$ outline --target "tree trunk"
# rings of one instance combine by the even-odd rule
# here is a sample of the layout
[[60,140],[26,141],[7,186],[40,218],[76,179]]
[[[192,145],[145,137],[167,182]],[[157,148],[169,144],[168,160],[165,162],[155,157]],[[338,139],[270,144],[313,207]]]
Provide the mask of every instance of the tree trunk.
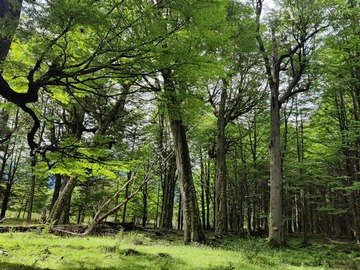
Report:
[[201,223],[195,188],[192,175],[192,170],[185,127],[182,119],[180,106],[174,83],[171,77],[172,73],[169,69],[162,72],[164,80],[164,89],[165,93],[168,98],[167,103],[168,115],[170,122],[172,136],[177,167],[180,185],[180,191],[182,198],[182,202],[184,221],[184,243],[195,242],[201,242],[205,240],[205,235]]
[[[6,144],[3,149],[4,153],[1,161],[2,161],[1,167],[0,170],[0,181],[2,181],[4,180],[5,170],[8,158],[8,154],[9,146],[10,145]],[[3,200],[2,208],[0,218],[1,219],[5,217],[5,213],[7,208],[8,201],[10,196],[11,189],[11,185],[9,185],[9,181],[6,185],[6,187]],[[6,197],[8,197],[7,202],[6,201]],[[6,206],[6,207],[4,206],[5,204]]]
[[206,183],[205,176],[205,165],[204,163],[202,150],[200,148],[200,173],[201,191],[201,205],[202,223],[204,231],[206,228],[206,220],[205,195],[205,187]]
[[[2,20],[1,29],[6,31],[0,35],[0,63],[6,59],[9,50],[11,45],[11,41],[16,29],[20,16],[21,9],[22,5],[22,0],[17,0],[18,4],[13,5],[9,2],[16,2],[9,0],[0,0],[0,20]],[[7,19],[4,19],[6,15]],[[1,73],[1,68],[0,71]]]
[[31,174],[32,172],[31,179],[30,188],[28,204],[27,215],[27,220],[28,222],[32,220],[32,216],[33,206],[35,194],[35,187],[36,183],[35,168],[37,161],[36,156],[32,156],[31,159]]
[[207,166],[206,180],[205,187],[206,208],[206,227],[207,229],[211,229],[210,214],[210,206],[211,202],[210,191],[210,180],[211,176],[210,169],[210,159],[208,159]]
[[160,224],[160,228],[172,229],[172,223],[173,211],[175,191],[176,181],[176,164],[175,155],[172,155],[168,162],[168,167],[165,171],[165,177],[163,185],[162,209],[161,213]]
[[72,194],[73,192],[71,191],[64,202],[63,206],[61,207],[63,208],[59,219],[57,223],[58,224],[70,224],[70,212],[71,206]]
[[62,182],[62,178],[60,174],[56,174],[55,177],[55,182],[54,189],[53,193],[52,200],[51,204],[50,209],[52,209],[55,203],[59,196]]
[[11,193],[12,184],[11,182],[7,182],[3,197],[1,210],[0,219],[4,218],[7,210],[10,197]]
[[282,189],[281,156],[280,133],[280,104],[278,100],[278,87],[274,86],[271,90],[271,107],[270,111],[271,117],[271,124],[270,128],[271,130],[269,147],[270,153],[270,191],[269,236],[269,240],[270,244],[276,246],[282,246],[284,241],[283,236],[282,211]]
[[[126,221],[127,206],[127,202],[125,202],[123,206],[122,221],[124,224]],[[126,199],[127,198],[129,194],[128,195],[129,191],[129,184],[127,184],[125,188],[125,192],[124,197],[125,195],[124,199]],[[129,181],[132,177],[133,172],[129,171],[131,172],[128,172],[127,177],[127,181]]]
[[181,193],[178,197],[178,204],[179,202],[177,217],[177,228],[178,230],[182,230],[183,228],[183,217],[182,204]]
[[205,235],[202,228],[200,218],[195,189],[192,177],[192,171],[189,152],[186,138],[185,129],[181,120],[175,120],[171,119],[171,127],[175,151],[176,160],[180,183],[180,190],[182,198],[182,202],[184,222],[184,243],[195,242],[201,242],[205,240]]
[[148,213],[147,209],[148,203],[147,198],[148,200],[148,187],[146,182],[142,188],[142,200],[143,202],[142,225],[144,227],[146,226],[148,217]]
[[71,198],[71,195],[75,187],[77,182],[77,178],[75,177],[69,177],[69,178],[63,189],[59,195],[59,197],[54,205],[49,215],[47,222],[56,224],[60,224],[59,222],[63,211],[65,206],[69,201],[69,198]]
[[[282,202],[282,177],[281,170],[282,166],[281,161],[280,134],[280,111],[281,105],[291,97],[299,93],[309,90],[312,81],[307,79],[302,87],[297,87],[304,76],[306,68],[309,66],[308,56],[314,51],[308,45],[319,32],[327,28],[322,22],[313,20],[292,20],[294,33],[288,33],[301,36],[301,38],[294,40],[294,44],[287,46],[283,42],[278,40],[279,37],[277,32],[281,22],[271,25],[271,41],[269,40],[271,50],[270,54],[262,38],[260,19],[264,0],[258,0],[255,2],[256,20],[256,37],[259,49],[263,56],[265,71],[270,90],[270,133],[270,142],[269,146],[270,152],[270,186],[269,233],[269,242],[271,246],[279,246],[283,245]],[[282,96],[279,95],[281,74],[285,74],[285,70],[290,75],[282,88]],[[298,18],[302,18],[307,9],[298,9]],[[296,66],[293,62],[297,62]],[[284,25],[287,22],[283,21]]]
[[220,235],[226,234],[228,230],[228,220],[227,197],[227,179],[226,156],[226,142],[225,129],[227,124],[225,117],[225,110],[227,94],[226,85],[222,87],[221,99],[218,112],[217,119],[217,135],[216,154],[216,158],[215,162],[216,166],[215,187],[215,234]]

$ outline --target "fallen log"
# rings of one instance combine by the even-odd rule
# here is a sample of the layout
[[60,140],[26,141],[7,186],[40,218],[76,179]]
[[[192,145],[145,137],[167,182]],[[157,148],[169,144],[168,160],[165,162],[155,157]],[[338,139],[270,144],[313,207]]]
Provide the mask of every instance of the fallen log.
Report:
[[13,232],[27,232],[33,230],[43,229],[45,226],[45,224],[38,224],[34,225],[16,225],[0,226],[0,233]]

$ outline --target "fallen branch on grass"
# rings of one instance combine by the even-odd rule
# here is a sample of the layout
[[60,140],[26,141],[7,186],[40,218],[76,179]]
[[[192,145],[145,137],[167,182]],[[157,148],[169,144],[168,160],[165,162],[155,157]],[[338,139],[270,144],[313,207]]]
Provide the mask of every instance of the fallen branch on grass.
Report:
[[1,219],[0,220],[0,224],[4,222],[5,220],[10,219],[9,217],[5,217]]

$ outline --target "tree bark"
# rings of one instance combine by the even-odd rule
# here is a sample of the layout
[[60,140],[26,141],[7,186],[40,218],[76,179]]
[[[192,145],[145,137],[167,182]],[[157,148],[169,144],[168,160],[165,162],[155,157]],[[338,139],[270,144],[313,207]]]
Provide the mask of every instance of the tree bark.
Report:
[[[125,202],[123,206],[122,218],[122,222],[124,223],[126,222],[127,206],[127,202]],[[128,196],[129,190],[129,184],[126,184],[124,198],[125,201]],[[127,181],[129,182],[131,179],[133,174],[134,173],[130,171],[130,172],[127,173]]]
[[[6,185],[6,188],[4,192],[4,196],[2,204],[1,214],[0,215],[0,219],[4,218],[7,208],[7,206],[11,192],[11,185],[9,185],[9,181]],[[1,161],[2,161],[0,172],[0,181],[3,181],[5,173],[5,170],[8,158],[9,144],[6,144],[3,149],[4,153]]]
[[[281,105],[291,97],[299,93],[309,90],[311,81],[309,79],[302,87],[298,87],[306,69],[309,64],[308,60],[310,55],[311,49],[307,48],[307,44],[321,31],[327,28],[327,25],[322,25],[322,21],[296,20],[293,21],[293,28],[296,32],[292,34],[296,37],[289,45],[279,42],[276,31],[279,24],[271,24],[271,40],[269,43],[271,47],[271,53],[269,53],[262,38],[260,19],[262,8],[263,0],[257,0],[255,9],[256,13],[256,37],[259,49],[263,56],[265,72],[270,90],[270,141],[269,145],[270,155],[270,198],[269,231],[269,241],[272,246],[282,246],[284,242],[282,223],[282,174],[280,132],[280,113]],[[285,70],[290,74],[289,79],[282,90],[282,95],[279,94],[280,88],[280,76]],[[299,18],[308,10],[298,9]],[[279,45],[283,45],[280,55]],[[297,65],[292,65],[295,60]],[[296,29],[306,29],[300,31]],[[290,62],[290,66],[286,65]]]
[[12,38],[14,34],[19,21],[22,4],[22,0],[17,0],[18,3],[15,3],[15,1],[7,0],[0,0],[0,19],[2,20],[2,24],[0,26],[2,30],[7,31],[0,36],[0,63],[5,60],[10,49]]
[[185,127],[182,119],[179,101],[177,95],[174,83],[172,80],[172,70],[164,70],[162,73],[164,80],[164,91],[167,98],[167,106],[175,155],[180,185],[180,191],[182,198],[182,204],[184,220],[183,227],[184,225],[184,243],[205,241],[205,235],[201,223],[195,188],[192,175],[192,169]]
[[4,155],[2,159],[2,164],[0,174],[0,181],[3,181],[6,167],[8,167],[8,170],[6,174],[6,188],[5,188],[3,200],[1,209],[0,218],[4,218],[7,210],[11,195],[11,190],[16,180],[16,174],[17,170],[19,167],[18,165],[22,156],[21,154],[21,150],[20,149],[16,149],[17,144],[14,142],[11,149],[9,149],[9,143],[6,144],[4,150]]
[[200,147],[200,173],[201,191],[201,213],[203,229],[206,230],[206,216],[205,199],[205,188],[206,184],[205,175],[205,167],[202,150]]
[[37,161],[37,160],[36,156],[31,156],[31,177],[30,188],[28,204],[27,215],[27,220],[28,222],[32,220],[32,214],[34,201],[35,195],[36,177],[35,172],[35,168]]
[[49,215],[47,222],[50,223],[59,224],[61,216],[62,213],[67,202],[68,202],[75,187],[77,182],[77,178],[75,177],[69,177],[69,178],[66,184],[60,194]]
[[63,203],[61,214],[59,219],[58,220],[57,224],[70,224],[70,212],[71,206],[72,194],[75,187],[74,185],[73,189],[69,194],[65,200],[64,198],[64,205]]
[[147,223],[148,215],[148,208],[147,210],[148,204],[148,186],[146,182],[142,188],[142,199],[143,203],[142,220],[142,227],[145,227]]
[[12,183],[8,181],[6,184],[6,187],[4,191],[3,197],[1,210],[0,219],[3,219],[5,216],[7,210],[10,197],[11,193],[12,185]]
[[271,87],[271,92],[270,127],[271,132],[270,135],[270,141],[269,145],[270,155],[270,184],[271,188],[270,191],[269,236],[269,240],[271,244],[278,245],[282,245],[284,241],[283,235],[282,212],[282,184],[281,159],[280,126],[280,104],[278,100],[279,93],[278,92],[278,85],[274,85],[276,86]]
[[209,157],[207,164],[205,188],[206,209],[206,227],[207,229],[211,229],[210,214],[211,199],[210,182],[211,175],[210,170],[210,159]]
[[54,189],[53,193],[52,200],[51,204],[50,209],[52,209],[55,203],[59,196],[62,182],[62,178],[60,174],[56,174],[55,177],[55,182]]
[[160,224],[160,228],[172,229],[172,222],[174,202],[175,190],[176,182],[177,178],[176,177],[176,164],[175,155],[171,155],[173,156],[168,160],[168,166],[166,170],[165,171],[165,177],[163,185],[162,209],[161,213]]
[[226,138],[225,131],[227,123],[225,114],[227,94],[227,85],[225,84],[222,88],[220,101],[217,118],[217,133],[216,156],[215,162],[216,166],[215,187],[215,234],[220,235],[226,234],[228,230],[228,220],[227,197],[227,179],[226,156]]

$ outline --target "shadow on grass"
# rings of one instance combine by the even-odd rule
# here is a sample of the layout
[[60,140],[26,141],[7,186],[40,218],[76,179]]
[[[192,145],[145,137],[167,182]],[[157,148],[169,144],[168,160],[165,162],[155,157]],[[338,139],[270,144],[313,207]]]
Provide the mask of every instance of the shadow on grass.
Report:
[[5,262],[0,262],[0,269],[3,270],[35,270],[39,269],[44,270],[51,270],[48,268],[41,268],[34,266],[29,266],[18,264],[11,263]]
[[[101,262],[92,263],[81,260],[64,261],[59,269],[58,267],[55,269],[78,270],[88,269],[95,270],[129,270],[127,269],[136,270],[140,270],[151,269],[155,270],[178,269],[190,269],[190,266],[183,261],[172,257],[171,255],[166,253],[150,254],[133,249],[124,249],[113,252],[108,252],[116,254],[114,257],[109,257],[108,260],[111,260],[111,264],[103,267]],[[30,269],[39,269],[37,268],[27,268]]]

